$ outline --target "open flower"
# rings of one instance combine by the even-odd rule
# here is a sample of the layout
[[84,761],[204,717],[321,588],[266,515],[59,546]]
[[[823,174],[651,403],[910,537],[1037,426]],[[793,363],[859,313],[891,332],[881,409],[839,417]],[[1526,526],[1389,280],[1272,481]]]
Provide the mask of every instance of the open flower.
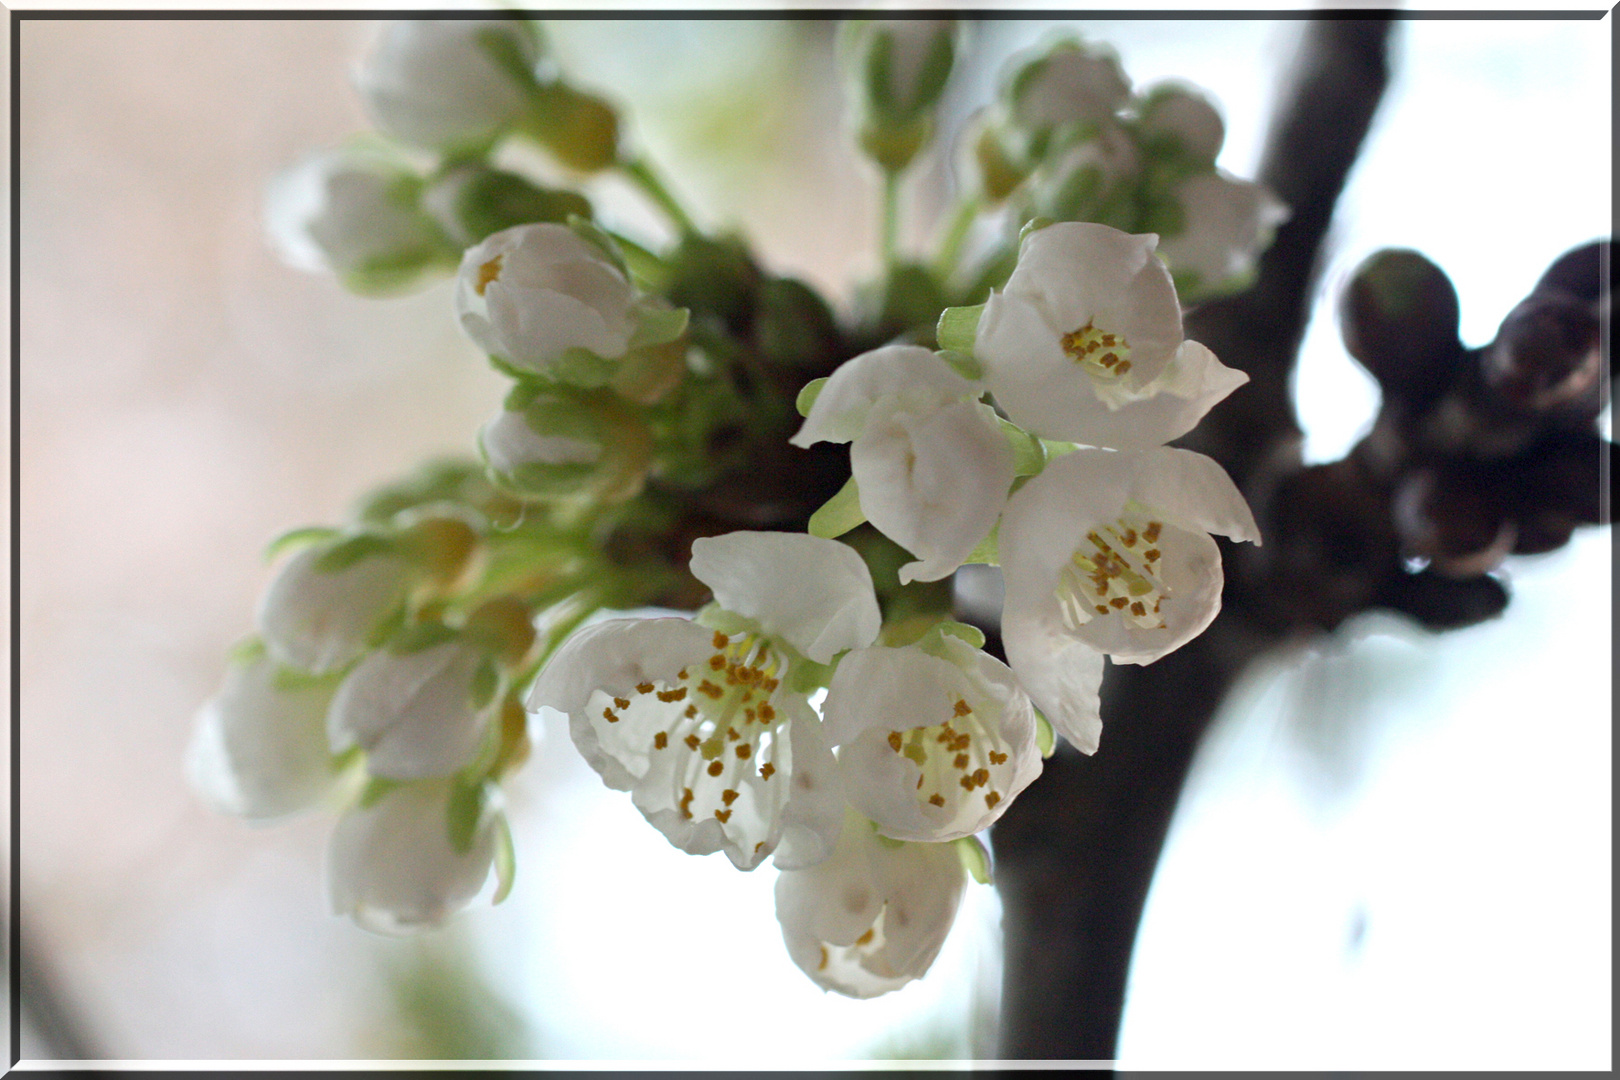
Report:
[[232,663],[219,693],[201,708],[187,756],[187,772],[193,787],[219,811],[254,821],[268,821],[313,807],[331,791],[339,777],[325,737],[325,717],[335,689],[334,679],[318,680],[281,668],[260,648]]
[[453,786],[448,779],[406,783],[384,793],[374,804],[353,807],[339,819],[328,847],[327,882],[333,913],[350,916],[361,927],[379,933],[399,934],[436,926],[474,899],[488,878],[500,833],[506,827],[499,808],[480,814],[463,849],[457,847],[450,826]]
[[346,676],[334,699],[327,720],[330,743],[335,753],[358,745],[367,752],[367,771],[374,776],[406,780],[449,775],[468,764],[475,755],[496,706],[500,677],[494,659],[481,647],[433,623],[421,628],[434,634],[408,633],[405,640],[370,653]]
[[1028,693],[1059,733],[1084,752],[1095,751],[1101,727],[1096,697],[1105,653],[1119,663],[1145,664],[1169,653],[1203,631],[1219,611],[1223,578],[1219,552],[1210,533],[1259,543],[1259,534],[1247,504],[1220,466],[1203,455],[1161,446],[1141,453],[1082,449],[1058,458],[1010,499],[1000,530],[1000,553],[1007,587],[1002,628],[1009,663]]
[[410,567],[385,541],[358,537],[304,548],[287,559],[263,595],[257,613],[257,627],[273,658],[284,664],[316,675],[338,670],[359,657],[368,648],[372,637],[404,604],[411,581]]
[[872,643],[881,621],[868,569],[854,550],[835,541],[799,534],[740,532],[694,541],[691,572],[714,591],[716,609],[705,617],[725,629],[677,618],[609,620],[577,631],[550,660],[529,693],[528,706],[565,712],[575,744],[609,787],[631,791],[635,806],[676,846],[695,855],[721,850],[741,869],[751,869],[773,852],[789,826],[796,826],[791,862],[814,861],[832,848],[843,804],[830,751],[796,669],[828,662],[844,651]]
[[829,741],[839,748],[839,768],[850,803],[890,838],[918,841],[947,841],[970,835],[990,825],[1042,769],[1031,702],[1008,667],[959,638],[939,634],[921,644],[897,648],[873,647],[853,651],[840,662],[823,707]]
[[1179,232],[1163,236],[1159,250],[1182,289],[1206,296],[1245,287],[1260,254],[1269,244],[1276,227],[1289,218],[1289,209],[1264,185],[1215,172],[1191,177],[1176,188],[1185,224]]
[[[527,109],[532,78],[525,78],[539,56],[538,42],[532,30],[518,20],[411,20],[388,23],[382,30],[371,53],[352,75],[368,113],[379,129],[403,141],[429,150],[453,150],[472,146],[496,136]],[[507,65],[514,59],[522,73]]]
[[564,225],[541,223],[513,227],[493,234],[464,254],[456,289],[456,307],[463,329],[486,352],[518,368],[546,375],[573,350],[582,350],[606,361],[624,355],[637,326],[633,313],[636,292],[619,266],[602,250]]
[[953,925],[967,877],[954,845],[905,843],[879,836],[870,823],[851,811],[831,857],[813,867],[780,874],[775,887],[777,915],[791,959],[819,986],[856,998],[870,998],[892,991],[927,973]]
[[983,386],[965,379],[931,351],[917,346],[891,345],[859,355],[837,368],[818,395],[800,431],[789,441],[804,448],[820,441],[851,442],[851,464],[863,516],[884,534],[919,557],[899,569],[900,582],[941,580],[957,569],[994,525],[1014,476],[1013,455],[990,410],[978,402]]
[[1183,340],[1180,308],[1169,272],[1153,255],[1156,236],[1128,234],[1101,224],[1068,221],[1038,229],[1025,237],[1016,267],[1004,290],[991,294],[977,325],[974,352],[994,397],[1014,422],[1044,437],[1126,450],[1158,446],[1191,430],[1210,408],[1247,380],[1246,374],[1224,367],[1205,346]]

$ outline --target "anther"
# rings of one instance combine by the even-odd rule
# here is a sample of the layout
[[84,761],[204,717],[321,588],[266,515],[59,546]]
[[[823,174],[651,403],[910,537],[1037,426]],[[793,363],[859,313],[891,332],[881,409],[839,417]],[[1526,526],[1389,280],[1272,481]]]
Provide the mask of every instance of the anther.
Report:
[[929,803],[937,807],[942,807],[945,805],[945,801],[942,795],[937,793],[928,798]]
[[662,731],[655,733],[654,745],[655,749],[663,749],[667,747],[668,743],[668,739],[667,732]]
[[741,743],[735,748],[736,757],[740,759],[746,759],[751,756],[752,748],[751,744],[747,743]]
[[722,800],[725,805],[729,807],[739,796],[739,792],[733,789],[725,789],[722,793]]
[[903,741],[901,733],[896,731],[889,733],[887,740],[892,749],[897,753],[902,749]]
[[856,939],[855,944],[858,946],[864,946],[870,943],[874,937],[874,930],[870,928]]
[[719,820],[722,824],[727,823],[732,812],[727,808],[726,810],[714,810],[714,817]]
[[615,697],[613,700],[615,707],[622,710],[628,708],[630,704],[629,700],[621,697]]
[[722,762],[718,760],[714,760],[709,765],[707,771],[710,776],[719,776],[723,771],[724,767]]
[[635,689],[640,694],[644,695],[653,692],[654,688],[654,684],[650,682],[643,682],[636,685]]
[[776,770],[772,763],[766,762],[760,767],[759,774],[763,780],[767,780],[773,775]]

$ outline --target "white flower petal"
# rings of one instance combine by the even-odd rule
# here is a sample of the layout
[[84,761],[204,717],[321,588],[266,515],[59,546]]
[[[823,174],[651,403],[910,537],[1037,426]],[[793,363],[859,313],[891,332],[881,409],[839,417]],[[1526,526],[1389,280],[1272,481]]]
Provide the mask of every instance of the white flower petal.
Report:
[[720,607],[758,622],[767,634],[782,639],[816,663],[828,663],[837,653],[872,643],[881,627],[881,617],[866,564],[852,548],[837,541],[796,533],[741,531],[697,540],[692,544],[691,573],[711,588]]
[[1030,65],[1034,70],[1015,82],[1016,96],[1012,103],[1013,117],[1020,126],[1039,132],[1071,121],[1106,119],[1124,104],[1129,95],[1129,83],[1112,51],[1065,43],[1053,49]]
[[967,879],[959,858],[951,844],[901,844],[878,837],[866,821],[850,814],[833,856],[811,868],[780,874],[775,889],[778,918],[791,959],[818,985],[857,998],[870,998],[898,988],[926,973],[951,929]]
[[730,637],[682,619],[610,620],[578,631],[545,667],[529,696],[530,708],[550,707],[567,713],[575,745],[610,787],[631,790],[635,805],[676,847],[696,855],[722,850],[739,869],[751,869],[773,852],[790,820],[812,831],[822,827],[816,807],[808,804],[796,818],[786,812],[796,797],[794,749],[802,746],[812,754],[808,785],[826,775],[825,762],[817,759],[815,732],[798,732],[796,720],[818,723],[802,697],[789,691],[778,678],[786,659],[771,642],[752,635]]
[[1145,136],[1169,135],[1178,140],[1184,152],[1198,159],[1213,163],[1224,140],[1224,124],[1219,112],[1205,95],[1193,88],[1179,85],[1154,87],[1144,95],[1148,103],[1140,115],[1140,129]]
[[823,723],[806,700],[795,695],[780,695],[781,706],[789,714],[792,776],[790,797],[783,811],[783,834],[775,852],[774,865],[780,870],[797,870],[820,863],[831,854],[841,832],[847,802],[836,760],[826,737]]
[[944,841],[974,834],[993,822],[1042,769],[1030,700],[1005,665],[954,637],[943,638],[943,657],[927,654],[917,647],[862,649],[842,659],[824,704],[829,740],[840,746],[839,767],[851,805],[876,822],[885,835],[901,840]]
[[1133,497],[1184,527],[1226,536],[1234,540],[1260,543],[1261,538],[1250,507],[1224,469],[1212,459],[1202,454],[1171,447],[1161,447],[1141,453],[1137,462]]
[[186,760],[188,776],[194,788],[219,811],[254,821],[267,821],[308,809],[325,797],[339,779],[326,743],[325,718],[335,687],[332,682],[288,681],[267,656],[231,666],[219,693],[201,708]]
[[1222,173],[1205,173],[1183,182],[1177,190],[1185,217],[1185,227],[1179,234],[1163,237],[1159,251],[1174,272],[1197,274],[1200,289],[1218,288],[1249,273],[1277,227],[1289,217],[1289,210],[1262,184],[1237,179]]
[[889,345],[856,356],[836,369],[823,387],[798,433],[789,441],[795,446],[808,447],[819,441],[848,442],[857,437],[866,426],[868,412],[878,402],[889,398],[891,410],[930,412],[946,404],[977,396],[983,388],[964,378],[930,350],[913,345]]
[[1083,753],[1096,753],[1102,728],[1099,699],[1104,667],[1104,655],[1078,639],[1061,624],[1055,604],[1033,610],[1007,607],[1002,620],[1003,641],[1009,663],[1028,694],[1056,731]]
[[978,327],[975,355],[983,365],[985,377],[998,403],[1014,423],[1048,438],[1091,442],[1091,433],[1100,421],[1106,423],[1110,410],[1096,393],[1091,381],[1060,348],[1060,335],[1054,333],[1035,305],[1023,298],[1003,293],[993,293],[987,302]]
[[592,464],[602,456],[603,448],[599,443],[583,438],[538,432],[531,427],[523,411],[503,411],[484,426],[479,435],[480,444],[491,468],[498,473],[509,474],[523,466],[537,463],[548,465]]
[[347,675],[333,700],[328,719],[328,733],[335,752],[357,744],[367,752],[367,771],[376,776],[407,780],[450,775],[473,759],[489,722],[493,701],[480,705],[473,699],[475,674],[490,661],[482,651],[461,641],[451,641],[404,655],[383,648],[367,656]]
[[380,933],[403,933],[436,926],[465,905],[481,890],[492,866],[496,815],[491,815],[475,833],[470,851],[459,853],[452,848],[448,825],[448,803],[451,787],[447,780],[407,783],[383,795],[374,806],[349,810],[337,823],[328,850],[327,879],[333,912],[351,916],[360,927]]
[[509,20],[410,20],[390,23],[383,28],[370,55],[354,72],[353,80],[376,127],[401,140],[427,149],[455,148],[486,139],[517,116],[527,106],[523,90],[486,52],[479,35],[494,33],[504,36],[531,65],[538,56],[534,39],[521,25]]
[[297,551],[283,565],[263,595],[256,616],[257,628],[272,656],[284,664],[316,674],[337,670],[357,658],[367,647],[369,637],[404,600],[408,572],[402,560],[388,554],[364,557],[340,569],[324,570],[319,565],[329,547],[320,545]]
[[1004,505],[1014,472],[1013,454],[989,410],[970,400],[926,414],[897,412],[871,421],[851,446],[851,468],[858,487],[863,515],[881,532],[920,558],[899,568],[899,582],[940,580],[955,571],[989,532]]

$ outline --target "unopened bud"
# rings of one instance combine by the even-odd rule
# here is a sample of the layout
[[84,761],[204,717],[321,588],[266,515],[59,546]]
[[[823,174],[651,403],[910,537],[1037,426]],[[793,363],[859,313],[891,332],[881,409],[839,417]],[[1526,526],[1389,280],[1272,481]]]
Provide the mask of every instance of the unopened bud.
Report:
[[1357,268],[1341,300],[1341,329],[1347,350],[1378,380],[1385,394],[1423,408],[1442,392],[1452,378],[1464,354],[1458,335],[1459,309],[1458,297],[1446,273],[1416,251],[1389,249],[1374,254]]
[[569,190],[544,188],[519,175],[478,165],[466,165],[454,169],[428,187],[422,198],[423,207],[449,236],[464,249],[476,244],[492,234],[514,226],[533,223],[564,223],[573,215],[589,218],[593,212],[590,203],[582,194]]
[[847,47],[854,78],[858,108],[862,117],[860,140],[862,148],[884,169],[893,173],[903,169],[928,142],[933,132],[933,110],[945,88],[954,60],[957,25],[950,21],[908,20],[856,21],[848,24]]
[[618,159],[618,118],[616,110],[605,100],[558,82],[542,87],[537,94],[533,111],[527,118],[525,130],[539,142],[564,166],[587,174],[612,166]]

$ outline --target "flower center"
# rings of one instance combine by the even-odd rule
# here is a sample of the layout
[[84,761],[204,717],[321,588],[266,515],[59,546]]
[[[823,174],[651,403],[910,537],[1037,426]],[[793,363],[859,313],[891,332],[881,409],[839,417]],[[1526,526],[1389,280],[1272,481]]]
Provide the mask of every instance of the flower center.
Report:
[[1140,629],[1162,628],[1165,624],[1160,615],[1161,603],[1171,595],[1161,576],[1162,552],[1157,546],[1164,524],[1125,516],[1112,524],[1090,531],[1060,575],[1056,592],[1065,626],[1074,631],[1095,616],[1116,613]]
[[788,767],[786,736],[781,730],[788,718],[769,701],[779,686],[780,661],[766,638],[750,633],[734,638],[716,631],[712,640],[713,652],[704,663],[682,668],[673,686],[663,688],[649,681],[635,686],[634,697],[615,697],[603,707],[601,717],[614,725],[624,720],[629,709],[657,709],[663,724],[637,725],[653,732],[649,755],[672,752],[688,758],[678,769],[682,791],[677,805],[684,819],[711,816],[726,825],[739,799],[753,800],[750,788]]
[[[835,961],[841,969],[853,964],[872,970],[868,962],[885,947],[884,924],[888,908],[885,901],[872,925],[861,934],[851,945],[845,946],[822,944],[817,971],[826,971]],[[892,969],[873,972],[881,975],[893,977]]]
[[1094,377],[1112,379],[1125,375],[1131,368],[1129,344],[1124,336],[1099,330],[1089,319],[1085,326],[1065,334],[1061,337],[1061,347],[1067,355]]
[[478,270],[478,276],[474,288],[479,297],[484,295],[489,284],[498,279],[502,269],[504,255],[497,255],[480,266]]
[[983,797],[987,808],[993,808],[1003,799],[995,785],[1005,787],[1011,772],[1008,753],[995,749],[996,741],[965,700],[959,697],[950,704],[951,717],[940,724],[890,732],[886,738],[891,748],[916,763],[921,771],[916,788],[917,800],[942,809],[984,788]]

